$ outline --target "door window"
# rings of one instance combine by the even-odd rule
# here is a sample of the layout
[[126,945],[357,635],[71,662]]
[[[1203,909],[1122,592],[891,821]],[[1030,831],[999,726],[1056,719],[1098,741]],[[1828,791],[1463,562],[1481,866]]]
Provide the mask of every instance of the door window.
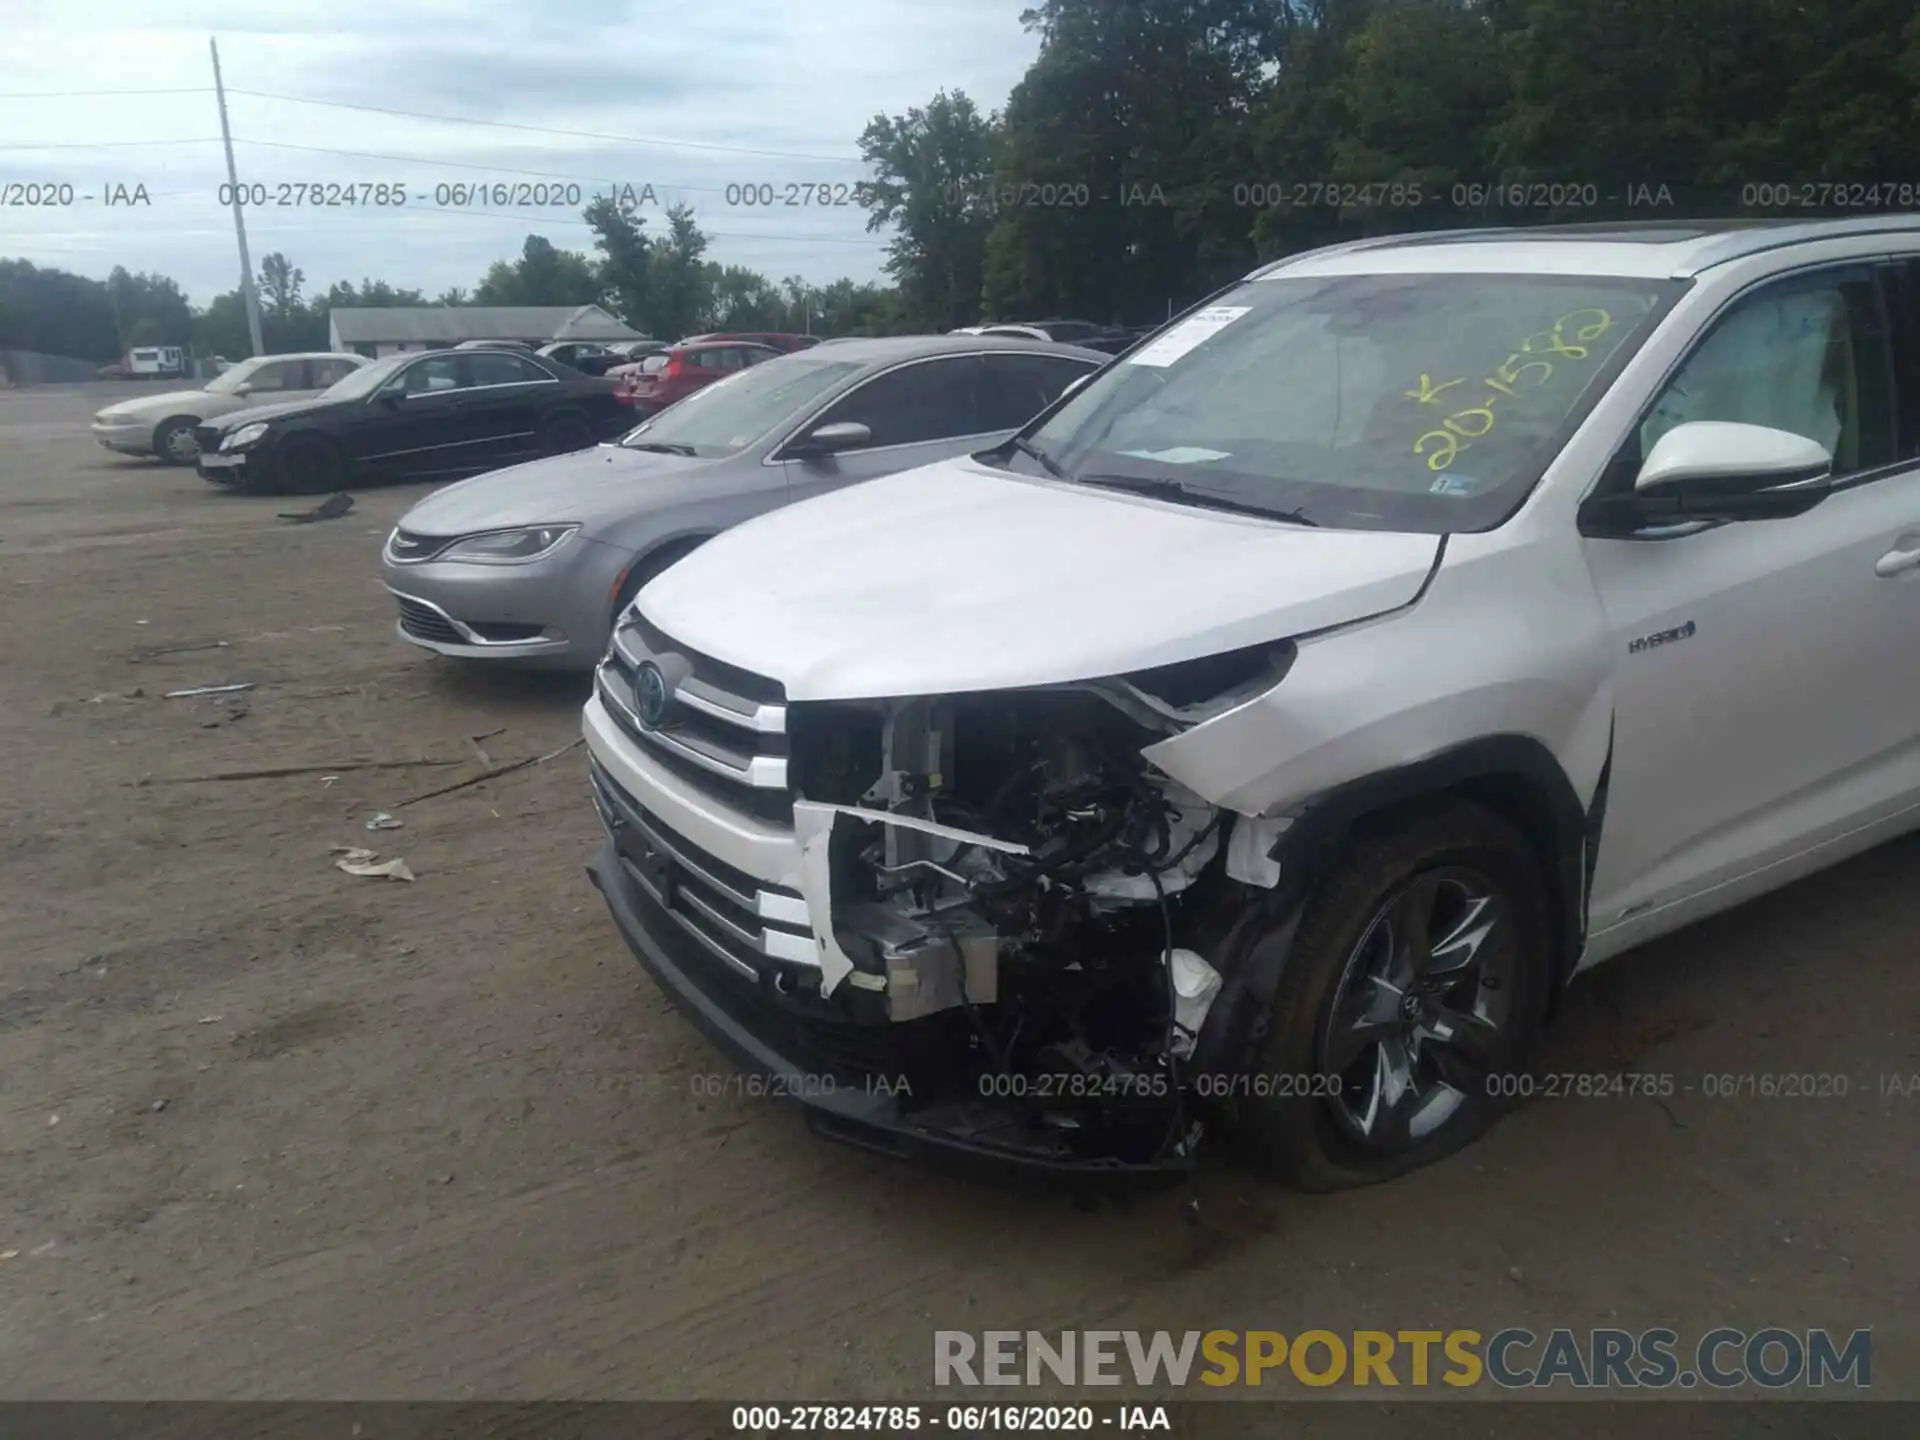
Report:
[[390,383],[390,389],[409,396],[437,393],[461,388],[459,362],[453,355],[436,355],[411,364]]
[[1889,464],[1898,455],[1890,338],[1878,286],[1871,270],[1852,268],[1774,284],[1743,300],[1717,321],[1653,404],[1637,433],[1641,458],[1675,425],[1695,421],[1725,421],[1767,426],[1811,438],[1832,452],[1836,476]]
[[860,423],[872,431],[872,447],[912,444],[979,433],[990,428],[979,423],[976,393],[980,370],[978,356],[962,356],[905,365],[874,378],[837,402],[816,424]]
[[986,431],[1018,429],[1058,397],[1073,381],[1091,373],[1096,366],[1084,361],[1050,356],[990,353],[981,357],[984,371],[979,400],[979,426]]
[[248,378],[251,393],[304,390],[309,387],[306,382],[306,361],[287,360],[267,363],[257,368]]
[[334,384],[359,368],[349,361],[340,359],[310,361],[314,373],[313,388],[326,388]]

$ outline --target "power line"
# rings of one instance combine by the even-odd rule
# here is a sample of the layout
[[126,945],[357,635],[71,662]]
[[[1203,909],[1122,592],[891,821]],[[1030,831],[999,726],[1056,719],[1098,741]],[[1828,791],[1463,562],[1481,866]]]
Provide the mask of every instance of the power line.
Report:
[[203,94],[212,93],[212,87],[177,87],[173,88],[138,88],[58,91],[44,92],[0,92],[0,99],[30,99]]
[[394,116],[623,143],[835,164],[863,163],[860,156],[831,156],[654,137],[636,136],[415,111],[396,108],[256,91],[236,87],[229,90],[229,94]]
[[141,146],[193,145],[221,143],[219,137],[200,137],[188,139],[149,139],[85,142],[61,142],[49,144],[24,144],[0,145],[0,151],[14,152],[46,150],[81,150]]

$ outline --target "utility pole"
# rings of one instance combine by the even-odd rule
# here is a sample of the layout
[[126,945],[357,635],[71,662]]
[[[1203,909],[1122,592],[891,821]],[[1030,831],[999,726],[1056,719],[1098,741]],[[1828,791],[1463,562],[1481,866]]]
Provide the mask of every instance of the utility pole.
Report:
[[252,352],[256,356],[265,353],[259,307],[244,225],[243,208],[236,170],[216,40],[210,36],[209,41],[229,184],[229,190],[242,273],[241,280]]

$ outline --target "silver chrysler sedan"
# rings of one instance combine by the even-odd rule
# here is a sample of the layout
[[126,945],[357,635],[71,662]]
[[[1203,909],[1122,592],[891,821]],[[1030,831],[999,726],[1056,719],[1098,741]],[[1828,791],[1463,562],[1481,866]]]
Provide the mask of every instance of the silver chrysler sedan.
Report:
[[399,604],[399,637],[433,652],[464,659],[589,669],[604,655],[614,619],[649,580],[713,535],[752,517],[828,491],[996,445],[1111,357],[1063,344],[991,337],[939,336],[839,341],[741,370],[651,417],[618,441],[497,471],[437,489],[405,514],[383,548],[383,579]]

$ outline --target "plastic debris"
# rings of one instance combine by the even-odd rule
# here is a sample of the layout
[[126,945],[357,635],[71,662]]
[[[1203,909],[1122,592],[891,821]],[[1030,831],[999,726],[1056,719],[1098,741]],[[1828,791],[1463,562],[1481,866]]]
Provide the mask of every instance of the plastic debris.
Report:
[[192,698],[202,696],[231,694],[252,690],[255,686],[253,681],[233,684],[195,687],[166,692],[165,698]]
[[397,857],[382,862],[375,851],[361,847],[336,846],[329,852],[336,855],[335,866],[347,874],[368,878],[387,878],[410,882],[415,879],[404,859]]
[[342,492],[331,496],[309,511],[293,513],[280,512],[277,518],[294,523],[309,523],[342,517],[351,511],[355,502],[350,494]]
[[366,829],[370,831],[387,830],[402,828],[404,822],[385,812],[381,812],[374,815],[366,824]]

